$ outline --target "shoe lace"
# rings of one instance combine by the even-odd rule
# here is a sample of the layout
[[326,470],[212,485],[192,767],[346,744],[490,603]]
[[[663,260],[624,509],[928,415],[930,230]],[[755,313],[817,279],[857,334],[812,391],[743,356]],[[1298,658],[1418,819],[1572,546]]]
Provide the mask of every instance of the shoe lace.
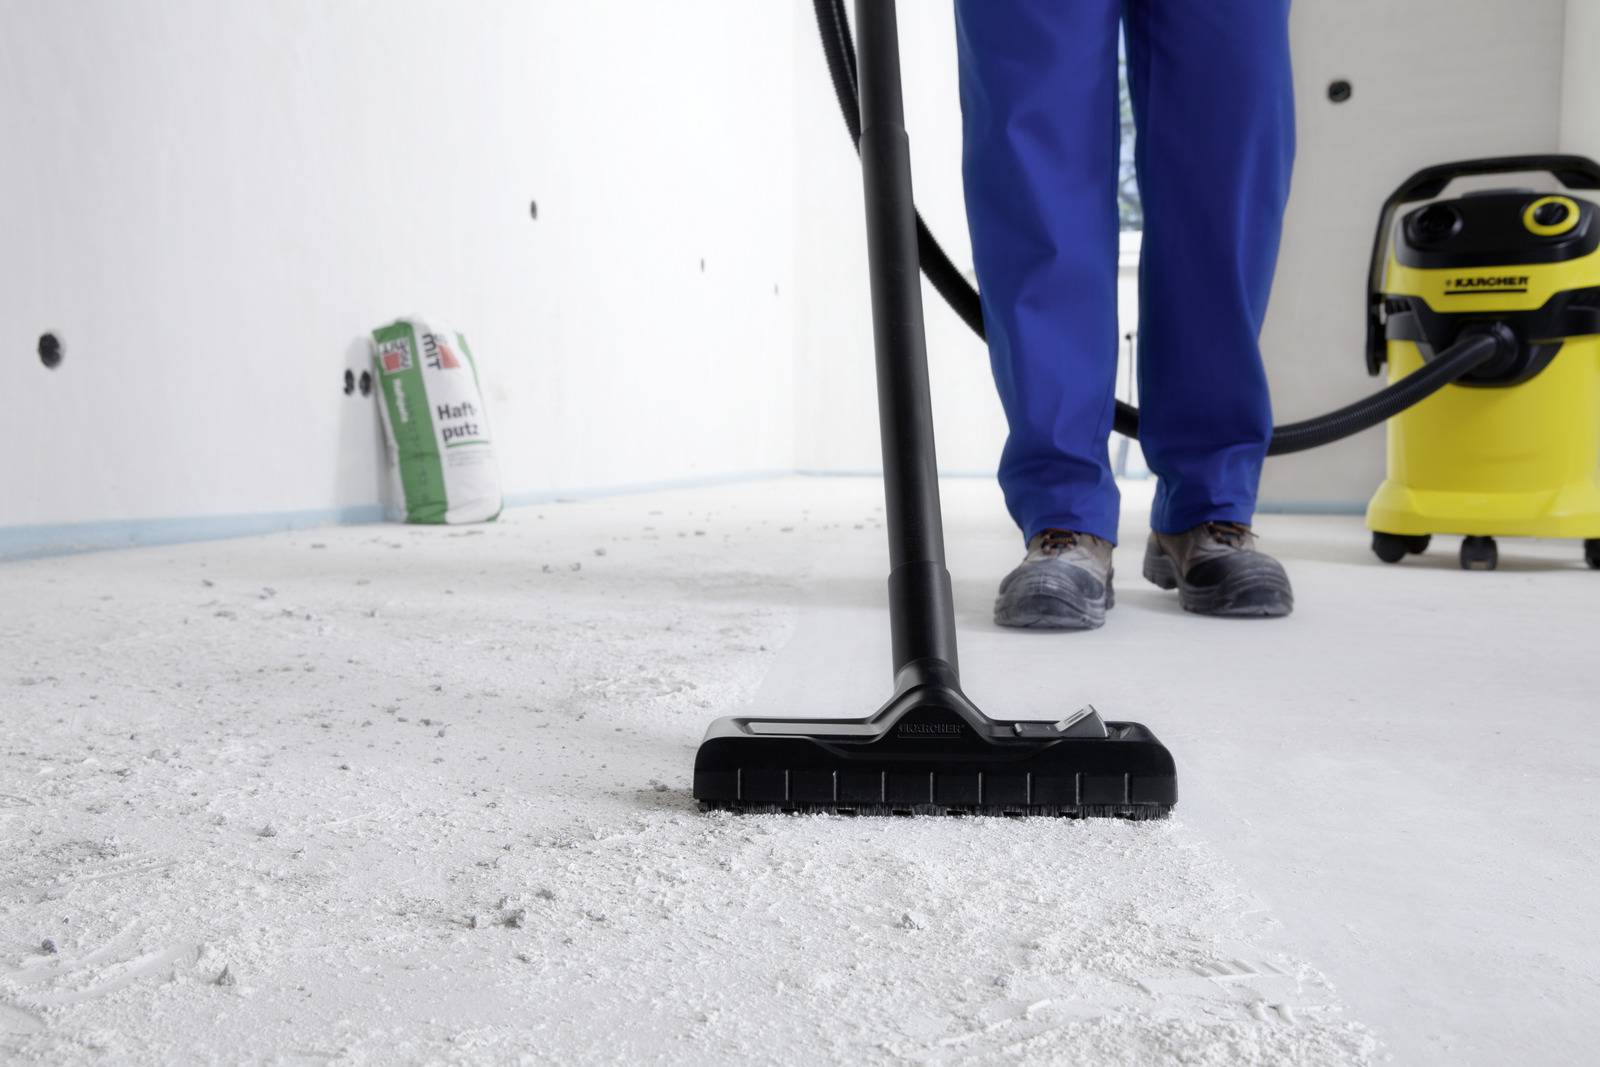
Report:
[[1252,533],[1249,526],[1240,523],[1225,521],[1212,521],[1205,524],[1206,531],[1210,537],[1233,548],[1245,548]]
[[1042,532],[1039,545],[1040,551],[1053,556],[1076,547],[1080,540],[1082,535],[1075,531],[1051,528]]

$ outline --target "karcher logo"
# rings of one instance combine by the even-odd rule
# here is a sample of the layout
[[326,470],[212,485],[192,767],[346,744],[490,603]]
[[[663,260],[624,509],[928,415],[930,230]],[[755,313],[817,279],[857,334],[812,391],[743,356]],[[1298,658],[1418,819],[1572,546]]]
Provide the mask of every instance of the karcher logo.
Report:
[[904,736],[927,737],[946,737],[959,736],[963,731],[963,726],[953,723],[901,723],[896,728],[896,733]]
[[1483,276],[1458,276],[1446,279],[1445,295],[1480,293],[1507,293],[1526,292],[1529,282],[1529,275],[1487,275]]

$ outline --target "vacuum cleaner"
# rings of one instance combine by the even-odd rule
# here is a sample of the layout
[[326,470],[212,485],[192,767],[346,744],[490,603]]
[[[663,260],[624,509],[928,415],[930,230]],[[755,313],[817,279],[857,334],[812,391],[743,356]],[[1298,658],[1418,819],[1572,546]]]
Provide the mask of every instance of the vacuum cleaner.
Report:
[[1166,816],[1176,801],[1176,774],[1171,754],[1147,728],[1134,722],[1105,722],[1094,708],[1025,721],[992,721],[963,693],[959,680],[952,591],[945,560],[918,262],[918,227],[912,195],[909,145],[903,120],[895,6],[891,0],[857,0],[861,40],[859,146],[865,195],[872,308],[890,556],[889,594],[894,676],[893,694],[873,715],[850,719],[729,717],[713,722],[696,756],[692,792],[704,808],[751,812],[829,812],[866,815],[960,814],[1094,816],[1148,819]]
[[[1427,404],[1411,408],[1388,421],[1387,474],[1365,513],[1375,555],[1388,564],[1426,550],[1433,534],[1464,534],[1459,557],[1463,569],[1494,569],[1497,563],[1496,535],[1583,539],[1587,565],[1600,570],[1600,240],[1600,211],[1592,201],[1519,189],[1493,189],[1440,199],[1457,178],[1540,171],[1552,174],[1564,189],[1600,189],[1600,164],[1578,157],[1528,156],[1452,163],[1420,171],[1391,194],[1381,214],[1368,273],[1367,370],[1400,381],[1466,332],[1488,328],[1509,332],[1517,344],[1463,376]],[[1403,205],[1428,202],[1394,219]]]

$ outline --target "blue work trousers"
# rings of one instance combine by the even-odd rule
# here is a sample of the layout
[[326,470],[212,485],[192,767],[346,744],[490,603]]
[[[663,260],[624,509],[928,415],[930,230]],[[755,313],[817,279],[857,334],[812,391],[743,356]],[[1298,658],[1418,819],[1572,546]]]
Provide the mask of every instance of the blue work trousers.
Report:
[[1250,522],[1273,417],[1258,342],[1275,265],[1294,152],[1293,98],[1288,38],[1288,0],[956,0],[966,204],[994,376],[1010,428],[999,471],[1009,510],[1027,538],[1054,526],[1116,540],[1119,499],[1108,457],[1118,348],[1119,29],[1125,38],[1128,82],[1137,131],[1135,158],[1144,221],[1137,362],[1143,453],[1158,482],[1151,524],[1171,534],[1211,520]]

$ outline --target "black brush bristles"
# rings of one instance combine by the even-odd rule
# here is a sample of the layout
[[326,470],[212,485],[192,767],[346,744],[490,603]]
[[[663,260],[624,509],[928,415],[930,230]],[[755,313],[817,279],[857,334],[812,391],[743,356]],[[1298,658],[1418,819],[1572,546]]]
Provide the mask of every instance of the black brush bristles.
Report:
[[807,804],[789,805],[765,803],[701,802],[702,811],[724,811],[744,815],[760,814],[917,817],[922,816],[951,817],[1060,818],[1070,819],[1111,818],[1133,821],[1148,821],[1168,818],[1172,806],[1153,804],[1119,805],[1038,805],[1017,807],[989,805],[957,807],[927,804],[906,806],[894,806],[878,804]]

